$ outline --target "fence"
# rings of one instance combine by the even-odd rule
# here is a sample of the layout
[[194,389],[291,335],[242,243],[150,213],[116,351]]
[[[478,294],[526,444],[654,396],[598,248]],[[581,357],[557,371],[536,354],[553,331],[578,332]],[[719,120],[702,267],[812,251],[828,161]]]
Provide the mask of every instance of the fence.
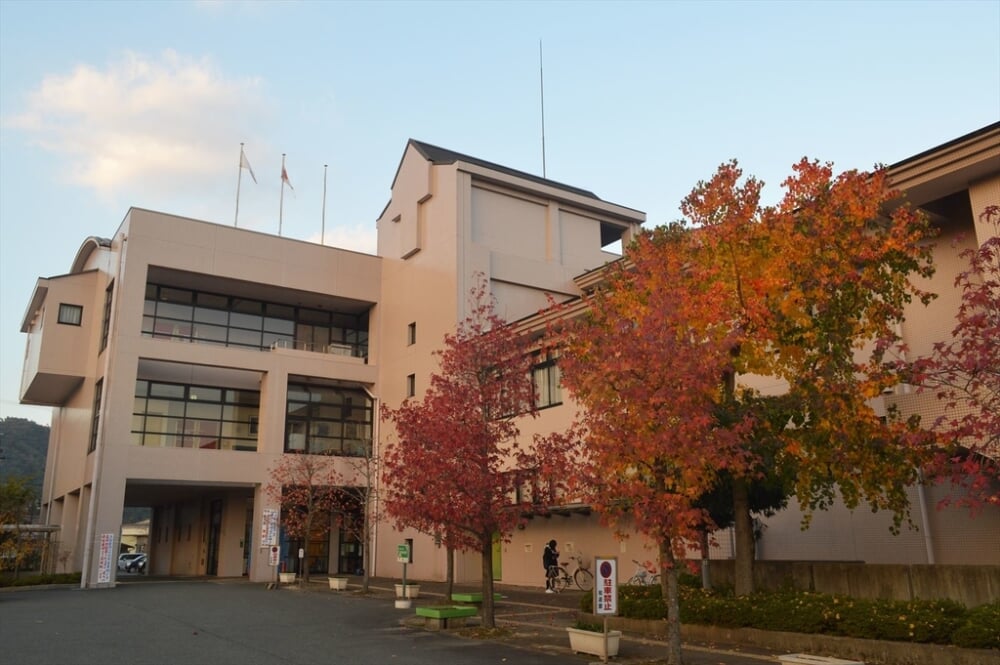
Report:
[[[957,601],[969,607],[1000,602],[1000,566],[870,564],[850,562],[755,561],[754,566],[754,587],[761,590],[791,589],[849,596],[859,598],[881,598],[897,600],[930,599],[948,599]],[[710,560],[710,575],[713,586],[733,586],[735,562],[731,560]]]

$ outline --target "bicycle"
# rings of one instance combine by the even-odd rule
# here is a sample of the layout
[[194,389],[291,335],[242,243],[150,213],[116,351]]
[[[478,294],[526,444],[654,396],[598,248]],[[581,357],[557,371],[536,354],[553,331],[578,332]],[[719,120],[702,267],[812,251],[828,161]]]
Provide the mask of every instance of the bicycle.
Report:
[[634,574],[626,583],[626,585],[637,586],[641,586],[656,585],[660,583],[660,574],[650,570],[642,563],[633,559],[633,563],[636,564],[637,568]]
[[576,562],[577,566],[576,570],[571,574],[566,570],[563,563],[555,567],[556,574],[552,579],[553,588],[556,592],[560,592],[568,588],[572,584],[584,591],[589,591],[593,589],[594,581],[594,574],[587,568],[587,564],[580,554],[571,558]]

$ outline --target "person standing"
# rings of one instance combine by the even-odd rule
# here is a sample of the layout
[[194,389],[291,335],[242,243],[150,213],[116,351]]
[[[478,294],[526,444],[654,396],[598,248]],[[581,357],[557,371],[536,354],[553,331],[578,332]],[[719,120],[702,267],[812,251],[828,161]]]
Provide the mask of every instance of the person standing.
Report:
[[546,593],[556,593],[555,582],[559,561],[559,553],[557,549],[557,542],[553,539],[548,542],[543,553],[543,565],[545,569],[546,579]]

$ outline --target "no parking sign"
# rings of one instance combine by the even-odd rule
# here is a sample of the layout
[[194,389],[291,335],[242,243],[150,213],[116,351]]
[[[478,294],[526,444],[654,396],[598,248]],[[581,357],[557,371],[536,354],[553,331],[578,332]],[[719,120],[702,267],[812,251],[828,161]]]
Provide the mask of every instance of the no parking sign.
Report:
[[595,614],[602,615],[616,615],[618,606],[617,575],[617,557],[595,557],[596,580],[594,590],[594,604]]

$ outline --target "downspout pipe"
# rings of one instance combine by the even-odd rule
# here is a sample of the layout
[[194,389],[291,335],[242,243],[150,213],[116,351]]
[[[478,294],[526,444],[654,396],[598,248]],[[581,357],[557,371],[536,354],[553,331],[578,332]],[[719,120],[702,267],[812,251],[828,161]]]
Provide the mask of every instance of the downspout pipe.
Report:
[[922,531],[926,554],[927,564],[932,565],[936,563],[935,559],[933,541],[929,519],[929,514],[925,489],[925,480],[922,471],[918,471],[918,481],[917,486],[918,500],[923,527]]

